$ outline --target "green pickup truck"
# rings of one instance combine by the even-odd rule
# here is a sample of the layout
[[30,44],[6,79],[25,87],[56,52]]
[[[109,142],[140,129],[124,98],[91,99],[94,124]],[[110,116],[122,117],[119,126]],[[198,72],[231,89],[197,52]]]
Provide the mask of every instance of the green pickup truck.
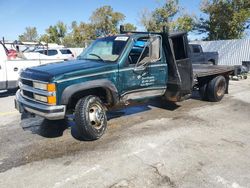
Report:
[[169,34],[168,32],[164,31],[160,33],[136,32],[127,32],[121,27],[120,34],[96,39],[75,61],[61,62],[29,68],[20,73],[19,89],[16,94],[15,103],[15,107],[22,113],[29,113],[41,116],[52,121],[54,120],[63,119],[69,115],[73,115],[78,133],[82,139],[95,140],[101,137],[104,133],[107,127],[107,120],[106,111],[118,106],[124,106],[135,101],[161,96],[163,100],[178,102],[188,98],[194,89],[199,90],[202,99],[215,102],[220,101],[228,90],[229,75],[233,73],[233,68],[229,67],[202,65],[192,65],[189,57],[190,55],[187,37],[187,33],[183,32]]

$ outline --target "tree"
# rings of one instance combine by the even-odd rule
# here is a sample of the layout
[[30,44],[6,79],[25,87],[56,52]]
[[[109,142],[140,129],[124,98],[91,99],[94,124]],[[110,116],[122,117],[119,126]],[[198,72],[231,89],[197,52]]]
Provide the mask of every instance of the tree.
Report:
[[196,24],[196,19],[194,15],[190,15],[186,13],[187,14],[184,14],[177,18],[177,19],[173,25],[173,30],[178,31],[186,31],[188,32],[193,30]]
[[56,25],[52,26],[49,26],[48,30],[47,28],[46,30],[46,34],[42,35],[40,39],[40,41],[48,42],[53,43],[61,44],[63,39],[65,36],[67,32],[67,28],[66,24],[63,24],[65,23],[59,21]]
[[[91,42],[100,36],[104,36],[110,34],[114,34],[118,33],[118,25],[123,21],[125,17],[122,13],[114,11],[111,6],[104,6],[95,10],[92,14],[90,18],[91,23],[80,22],[79,24],[75,21],[72,22],[70,27],[68,28],[63,22],[59,22],[55,25],[50,26],[46,31],[46,33],[40,37],[40,41],[43,41],[48,43],[51,42],[55,43],[62,44],[69,47],[84,47]],[[125,25],[126,30],[136,30],[136,28],[133,24],[127,23]]]
[[38,35],[36,27],[27,27],[26,26],[25,31],[22,35],[19,35],[19,41],[25,42],[29,41],[30,42],[34,42],[38,40]]
[[124,23],[124,27],[126,31],[136,31],[137,30],[136,26],[130,23],[126,23],[125,25]]
[[88,43],[96,38],[94,27],[92,24],[90,24],[82,22],[78,25],[77,22],[73,21],[71,25],[71,30],[72,30],[69,34],[65,36],[63,40],[63,44],[66,46],[75,47],[85,47]]
[[153,31],[157,32],[161,31],[164,26],[168,28],[171,31],[181,30],[190,31],[193,29],[195,22],[194,16],[191,16],[187,14],[188,13],[178,15],[181,9],[178,4],[178,0],[168,0],[160,7],[155,9],[154,11],[150,12],[148,10],[144,10],[141,14],[141,19],[140,19],[142,24],[146,29],[148,31]]
[[94,11],[90,18],[91,22],[93,25],[95,29],[96,33],[97,36],[101,36],[110,34],[114,34],[118,33],[118,27],[119,23],[125,19],[125,17],[122,13],[118,12],[114,12],[112,7],[110,6],[104,6],[99,8]]
[[244,32],[249,28],[250,24],[250,0],[203,0],[201,8],[202,12],[208,15],[208,19],[201,18],[199,23],[197,26],[197,30],[201,33],[205,33],[208,35],[206,39],[209,40],[237,39],[244,37]]

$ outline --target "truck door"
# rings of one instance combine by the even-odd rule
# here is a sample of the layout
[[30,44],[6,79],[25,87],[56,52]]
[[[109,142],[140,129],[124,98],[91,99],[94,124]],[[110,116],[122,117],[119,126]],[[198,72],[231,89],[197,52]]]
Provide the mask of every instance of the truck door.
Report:
[[147,38],[140,38],[134,42],[134,45],[131,50],[127,58],[127,62],[124,67],[120,67],[119,72],[120,94],[121,99],[125,101],[129,100],[133,100],[163,95],[166,89],[166,83],[167,67],[165,63],[161,57],[161,40],[160,36],[152,36]]

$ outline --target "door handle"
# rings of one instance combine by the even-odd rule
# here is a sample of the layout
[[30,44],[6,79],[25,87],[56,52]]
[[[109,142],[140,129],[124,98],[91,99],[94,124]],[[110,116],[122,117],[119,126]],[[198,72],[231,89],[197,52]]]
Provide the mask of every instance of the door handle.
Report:
[[18,68],[16,67],[15,66],[14,71],[18,71]]
[[2,68],[0,64],[0,66],[0,71]]

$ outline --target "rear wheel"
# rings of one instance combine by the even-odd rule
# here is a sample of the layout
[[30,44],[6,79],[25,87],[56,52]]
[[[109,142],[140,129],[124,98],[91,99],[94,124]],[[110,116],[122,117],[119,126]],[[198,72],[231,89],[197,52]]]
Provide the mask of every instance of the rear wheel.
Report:
[[207,88],[207,92],[208,100],[212,102],[217,102],[221,100],[223,98],[226,91],[227,85],[225,77],[221,76],[218,76],[214,78],[208,83]]
[[107,127],[107,118],[105,110],[103,105],[100,99],[97,97],[91,95],[83,98],[79,100],[76,106],[75,111],[75,121],[78,134],[79,137],[84,140],[95,140],[100,138],[104,133]]

